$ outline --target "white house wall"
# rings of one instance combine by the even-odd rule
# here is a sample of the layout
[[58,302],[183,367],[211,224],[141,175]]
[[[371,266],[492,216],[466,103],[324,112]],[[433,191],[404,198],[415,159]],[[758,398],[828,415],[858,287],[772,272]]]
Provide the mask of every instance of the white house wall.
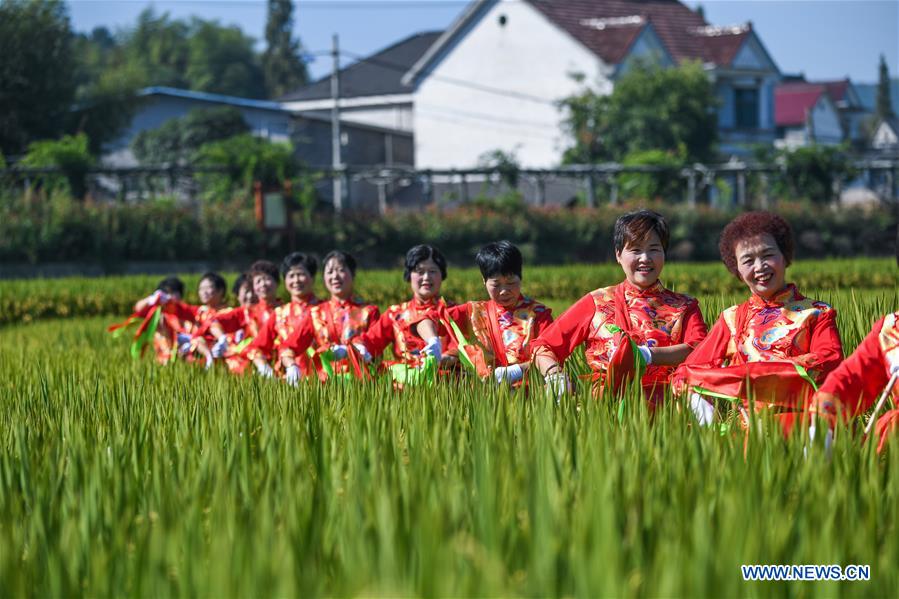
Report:
[[843,138],[843,132],[838,113],[832,103],[826,100],[823,94],[813,108],[811,117],[813,125],[814,142],[824,144],[839,144]]
[[352,108],[345,108],[341,110],[341,120],[409,132],[413,132],[413,115],[411,103],[406,105],[379,106]]
[[890,148],[896,147],[899,143],[899,138],[896,133],[889,125],[884,122],[882,122],[877,129],[872,140],[872,146],[879,149]]
[[[604,67],[598,58],[524,2],[496,2],[485,9],[486,14],[475,22],[428,72],[424,72],[414,102],[416,165],[422,168],[461,168],[474,166],[482,154],[497,149],[514,153],[524,167],[549,167],[559,163],[567,142],[562,133],[562,114],[553,102],[581,91],[583,85],[574,81],[569,74],[581,72],[600,93],[610,93],[612,84],[600,72]],[[536,101],[493,93],[477,86],[523,94],[543,100]],[[504,27],[499,24],[501,14],[507,19]]]

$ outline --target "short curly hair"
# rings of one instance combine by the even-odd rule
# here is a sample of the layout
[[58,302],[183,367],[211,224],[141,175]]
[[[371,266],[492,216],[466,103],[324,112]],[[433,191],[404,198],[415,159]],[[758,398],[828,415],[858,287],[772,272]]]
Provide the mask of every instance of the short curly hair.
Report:
[[768,234],[772,236],[784,258],[786,267],[791,264],[794,253],[794,242],[792,229],[787,221],[778,215],[764,211],[756,211],[743,214],[734,219],[723,229],[719,241],[719,249],[722,260],[730,272],[739,279],[736,251],[737,244],[744,240],[764,234]]

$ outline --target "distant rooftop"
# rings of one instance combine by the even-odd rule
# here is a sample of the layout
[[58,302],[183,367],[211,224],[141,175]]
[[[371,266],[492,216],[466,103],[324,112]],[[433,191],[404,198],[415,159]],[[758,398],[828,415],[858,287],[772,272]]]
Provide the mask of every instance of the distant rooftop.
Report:
[[137,92],[139,96],[163,95],[220,104],[225,104],[242,107],[283,112],[285,110],[279,102],[264,100],[258,100],[226,95],[213,93],[188,90],[164,86],[154,86],[144,88]]
[[[400,41],[372,55],[358,61],[340,70],[340,97],[346,98],[402,94],[407,94],[413,91],[411,86],[404,85],[401,80],[406,71],[416,63],[439,36],[442,32],[434,31],[418,33]],[[330,76],[327,76],[278,98],[280,102],[327,99],[331,97]]]

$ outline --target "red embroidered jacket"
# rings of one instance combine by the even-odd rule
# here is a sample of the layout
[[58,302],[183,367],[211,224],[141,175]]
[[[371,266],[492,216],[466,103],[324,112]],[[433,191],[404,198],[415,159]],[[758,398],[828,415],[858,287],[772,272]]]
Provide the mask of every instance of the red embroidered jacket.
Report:
[[[406,302],[392,306],[364,333],[358,339],[374,357],[382,354],[389,344],[393,344],[393,353],[397,360],[413,368],[419,367],[423,360],[421,352],[426,342],[412,330],[413,326],[423,320],[432,318],[434,313],[443,314],[448,308],[447,302],[441,298],[437,301],[424,303],[414,298]],[[450,355],[456,351],[453,338],[444,330],[439,333],[444,355]]]
[[[272,317],[268,319],[244,351],[245,358],[252,361],[259,357],[269,360],[273,359],[278,348],[298,329],[302,322],[308,315],[312,307],[320,303],[319,299],[313,295],[306,298],[295,300],[275,308]],[[280,367],[279,360],[276,364],[276,368]]]
[[819,382],[843,360],[842,347],[836,324],[836,312],[829,304],[803,297],[793,284],[767,302],[754,294],[743,304],[725,309],[706,338],[685,360],[684,365],[717,367],[724,365],[763,361],[789,361],[802,366]]
[[[879,320],[851,356],[830,373],[820,389],[822,393],[833,394],[837,399],[837,405],[832,407],[843,416],[855,416],[861,414],[871,408],[877,400],[890,379],[894,365],[899,365],[899,313],[893,313]],[[899,408],[888,411],[878,419],[875,431],[879,438],[878,451],[882,451],[889,433],[899,427]],[[899,384],[894,384],[891,393],[895,406],[899,395]]]
[[[642,290],[625,281],[616,286],[598,289],[588,294],[572,306],[543,333],[532,345],[535,354],[546,353],[561,364],[581,343],[586,343],[585,356],[594,374],[595,389],[602,387],[614,349],[614,331],[605,325],[615,325],[628,333],[635,343],[652,347],[666,347],[685,343],[694,347],[706,337],[707,329],[695,298],[668,290],[659,283],[646,290]],[[649,387],[667,383],[673,367],[649,365],[641,383]],[[616,313],[616,301],[625,304]]]
[[756,407],[774,408],[786,434],[792,429],[797,409],[804,408],[815,389],[807,379],[820,382],[843,361],[842,347],[836,324],[836,312],[829,304],[803,297],[792,283],[768,301],[754,295],[742,304],[728,308],[721,315],[707,337],[676,370],[672,378],[675,393],[681,394],[690,390],[727,396],[742,401],[743,424],[747,425],[750,398],[754,399]]
[[[299,357],[310,347],[318,353],[338,344],[346,345],[365,332],[379,317],[379,310],[377,306],[365,304],[359,299],[341,300],[332,298],[311,308],[308,315],[286,341],[282,344],[282,348],[289,348]],[[348,372],[349,365],[347,359],[333,362],[335,373]]]
[[[516,304],[511,310],[507,310],[491,300],[470,302],[448,308],[447,313],[462,331],[470,345],[464,349],[466,356],[475,366],[480,377],[489,377],[495,367],[529,362],[530,358],[530,345],[552,321],[551,309],[525,296],[520,296]],[[443,334],[446,326],[442,326],[438,331]]]

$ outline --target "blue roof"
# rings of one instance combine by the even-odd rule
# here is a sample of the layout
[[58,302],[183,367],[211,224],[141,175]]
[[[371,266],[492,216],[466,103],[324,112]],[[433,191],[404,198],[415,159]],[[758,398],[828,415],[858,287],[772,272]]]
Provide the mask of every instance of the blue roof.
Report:
[[154,86],[141,89],[137,94],[141,96],[163,95],[234,106],[281,112],[289,112],[278,102],[266,100],[258,100],[226,95],[161,86]]
[[[854,84],[863,107],[873,112],[876,106],[876,100],[878,84],[874,83],[869,84],[863,83]],[[899,78],[893,78],[890,82],[890,97],[892,106],[895,113],[899,114]]]

